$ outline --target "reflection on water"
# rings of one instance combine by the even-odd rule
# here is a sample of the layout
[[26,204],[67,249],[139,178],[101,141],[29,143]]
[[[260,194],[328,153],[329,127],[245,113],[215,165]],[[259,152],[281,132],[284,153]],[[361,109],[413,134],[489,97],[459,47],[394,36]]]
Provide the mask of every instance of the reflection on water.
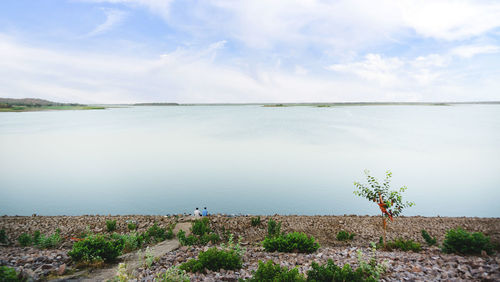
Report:
[[381,179],[386,169],[393,170],[393,189],[407,184],[407,198],[417,205],[407,210],[405,215],[479,216],[500,217],[499,197],[500,162],[500,105],[461,105],[447,107],[427,106],[356,106],[323,108],[307,107],[268,108],[257,106],[197,106],[116,108],[99,111],[72,111],[0,113],[0,214],[18,215],[42,214],[46,215],[109,214],[160,214],[190,212],[196,207],[207,206],[211,212],[253,214],[378,214],[378,207],[353,195],[353,181],[364,181],[363,169],[368,168]]

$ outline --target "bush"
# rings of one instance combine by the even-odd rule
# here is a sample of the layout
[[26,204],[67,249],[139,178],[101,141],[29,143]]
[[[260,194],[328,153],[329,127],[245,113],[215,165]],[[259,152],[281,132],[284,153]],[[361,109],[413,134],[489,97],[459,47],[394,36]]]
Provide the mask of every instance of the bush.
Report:
[[148,229],[145,234],[146,240],[146,241],[150,242],[152,238],[155,243],[163,241],[167,239],[167,234],[166,228],[159,227],[156,222],[155,224],[154,222],[153,226]]
[[285,281],[295,282],[306,281],[306,280],[302,274],[300,274],[296,268],[290,270],[287,268],[274,263],[272,260],[269,260],[265,263],[259,260],[259,265],[257,271],[252,275],[254,276],[246,281],[264,282]]
[[130,231],[136,230],[137,228],[137,224],[133,222],[129,222],[127,226]]
[[7,232],[3,229],[1,230],[0,231],[0,243],[2,244],[6,244],[8,243],[8,239],[6,233]]
[[113,240],[109,239],[102,235],[90,235],[83,240],[74,243],[72,250],[68,252],[68,255],[76,262],[93,263],[101,261],[107,262],[115,260],[121,253],[123,249],[124,245],[123,240],[117,239]]
[[336,265],[335,264],[332,259],[328,259],[327,263],[319,266],[316,262],[312,262],[312,269],[307,272],[307,281],[321,282],[325,281],[377,281],[376,279],[370,276],[366,277],[365,273],[363,272],[362,268],[357,268],[354,272],[349,264],[345,264],[342,268]]
[[116,230],[116,220],[107,220],[106,223],[106,228],[108,232],[112,232]]
[[342,230],[338,232],[336,238],[338,239],[336,240],[342,241],[353,240],[353,239],[355,235],[354,233],[350,233],[346,231]]
[[206,234],[211,232],[211,230],[209,226],[209,222],[208,218],[204,217],[204,218],[197,220],[195,220],[192,224],[191,230],[192,234],[200,236],[202,236]]
[[18,241],[20,245],[24,247],[29,246],[31,245],[33,241],[31,236],[30,235],[26,233],[22,233],[18,238]]
[[179,269],[191,272],[203,272],[207,269],[213,271],[219,271],[220,269],[231,270],[236,270],[241,269],[242,265],[242,261],[240,256],[234,251],[229,251],[219,250],[215,247],[213,247],[204,252],[200,252],[197,259],[192,259],[180,265]]
[[34,242],[39,248],[44,249],[54,248],[58,247],[61,241],[60,230],[57,230],[53,235],[49,236],[45,236],[44,234],[40,234],[40,232],[35,232],[33,239]]
[[131,232],[133,233],[127,234],[122,235],[115,233],[110,237],[114,240],[122,243],[123,245],[123,252],[130,252],[141,248],[144,242],[144,235],[136,232]]
[[262,243],[265,250],[271,252],[275,251],[284,252],[291,252],[310,253],[314,252],[319,249],[319,245],[311,235],[310,238],[307,234],[300,232],[293,232],[288,234],[275,237],[267,237]]
[[5,266],[0,266],[0,281],[13,282],[17,281],[21,281],[18,277],[16,272],[15,269]]
[[251,220],[251,226],[255,226],[253,227],[261,225],[261,220],[260,216],[256,217],[252,217]]
[[158,274],[157,279],[155,279],[155,281],[166,282],[188,282],[190,281],[189,277],[184,270],[181,269],[177,266],[173,266],[168,269],[167,269],[165,273],[161,274],[162,273]]
[[[205,245],[210,242],[214,244],[220,242],[220,237],[210,229],[209,225],[209,221],[206,217],[199,220],[195,220],[192,224],[191,230],[192,234],[187,237],[185,235],[185,231],[181,230],[178,232],[177,236],[181,245]],[[172,235],[173,237],[173,232]]]
[[488,254],[493,254],[493,246],[490,242],[490,238],[486,236],[480,232],[470,233],[466,231],[459,227],[460,228],[448,230],[443,243],[442,251],[446,253],[473,254],[480,254],[484,250]]
[[417,252],[421,251],[421,244],[412,240],[405,240],[401,238],[399,238],[393,241],[387,242],[386,247],[387,250],[399,249],[403,251],[410,251]]
[[422,229],[421,232],[422,236],[428,245],[431,246],[436,245],[437,241],[436,237],[434,237],[432,238],[426,230]]
[[268,233],[267,237],[276,237],[282,235],[281,232],[281,222],[278,223],[272,219],[269,219],[268,222]]

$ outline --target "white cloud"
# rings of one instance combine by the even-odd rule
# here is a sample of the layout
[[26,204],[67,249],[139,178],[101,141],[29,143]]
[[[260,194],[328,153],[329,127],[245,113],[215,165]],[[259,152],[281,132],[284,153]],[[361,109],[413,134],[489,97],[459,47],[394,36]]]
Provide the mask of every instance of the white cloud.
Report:
[[435,0],[431,1],[409,0],[403,1],[396,1],[401,8],[403,22],[407,26],[415,30],[415,32],[426,37],[448,40],[459,40],[481,35],[496,28],[500,27],[500,1],[494,1],[456,0]]
[[105,13],[106,17],[106,21],[99,25],[98,25],[95,29],[90,32],[89,32],[87,36],[94,36],[102,34],[107,32],[116,26],[123,22],[127,14],[124,11],[112,9],[103,9]]
[[398,80],[398,73],[405,63],[398,58],[384,58],[379,54],[367,54],[363,61],[344,64],[335,64],[327,67],[328,70],[332,70],[338,72],[351,73],[368,80],[376,81],[382,85],[390,85],[396,83]]
[[124,4],[135,7],[135,6],[147,8],[151,13],[157,14],[161,16],[165,19],[168,19],[170,12],[170,8],[171,4],[175,0],[79,0],[84,2],[107,3],[120,4]]
[[326,45],[343,51],[347,48],[362,49],[385,42],[394,42],[409,37],[414,33],[420,36],[443,40],[461,40],[481,36],[500,27],[500,1],[448,0],[423,1],[417,0],[347,0],[331,1],[309,0],[298,1],[280,0],[254,1],[238,0],[179,1],[178,13],[183,15],[178,17],[171,12],[173,0],[81,0],[85,1],[114,3],[147,8],[153,13],[161,16],[171,25],[201,37],[214,33],[243,42],[249,47],[267,49],[282,43],[295,48],[313,45]]
[[495,45],[464,45],[466,46],[461,46],[454,48],[451,52],[451,54],[464,58],[470,58],[476,55],[481,54],[491,54],[500,52],[500,47]]

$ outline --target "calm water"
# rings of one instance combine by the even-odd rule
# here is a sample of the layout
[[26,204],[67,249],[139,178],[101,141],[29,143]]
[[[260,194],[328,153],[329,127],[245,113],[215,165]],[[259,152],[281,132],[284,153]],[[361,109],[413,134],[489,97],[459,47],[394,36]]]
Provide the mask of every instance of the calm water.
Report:
[[268,108],[257,106],[200,106],[116,108],[99,111],[71,111],[0,113],[0,214],[16,215],[138,214],[160,214],[190,212],[196,207],[207,206],[210,212],[253,214],[378,214],[378,206],[353,195],[353,181],[364,181],[363,169],[370,169],[375,176],[382,178],[386,169],[392,169],[393,176],[392,188],[408,185],[406,197],[417,205],[405,211],[405,215],[477,216],[500,217],[500,105],[459,105],[455,106],[357,106],[323,108],[304,107]]

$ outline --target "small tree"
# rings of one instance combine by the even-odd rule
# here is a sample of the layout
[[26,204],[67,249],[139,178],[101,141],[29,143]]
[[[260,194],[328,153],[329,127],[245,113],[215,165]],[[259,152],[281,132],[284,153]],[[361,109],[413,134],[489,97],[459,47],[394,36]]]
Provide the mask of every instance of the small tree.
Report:
[[378,204],[382,213],[383,225],[383,242],[386,247],[386,228],[387,224],[386,220],[387,218],[392,221],[395,216],[399,216],[402,212],[404,208],[413,206],[414,202],[403,202],[402,198],[402,194],[407,188],[406,186],[402,186],[399,190],[394,190],[390,191],[390,179],[392,175],[391,171],[386,171],[386,176],[382,184],[379,183],[375,177],[371,176],[369,171],[365,169],[365,174],[369,185],[362,184],[358,182],[354,182],[355,187],[358,189],[354,191],[355,195],[363,197]]

